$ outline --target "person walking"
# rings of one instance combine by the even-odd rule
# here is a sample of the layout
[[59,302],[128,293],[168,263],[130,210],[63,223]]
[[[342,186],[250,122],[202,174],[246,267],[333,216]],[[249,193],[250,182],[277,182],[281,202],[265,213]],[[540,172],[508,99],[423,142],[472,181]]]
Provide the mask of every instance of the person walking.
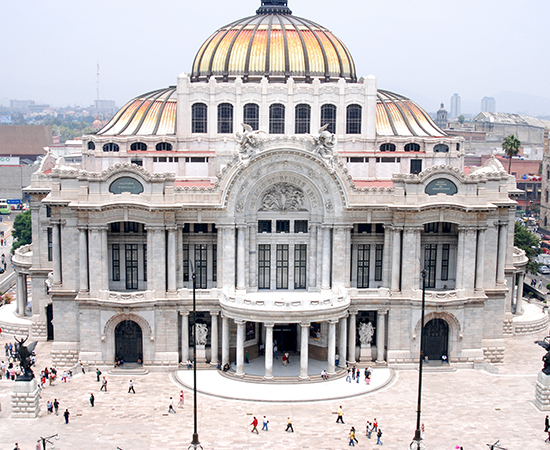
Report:
[[360,379],[360,369],[357,369],[356,376],[356,383],[359,383]]
[[134,385],[133,381],[131,379],[129,382],[129,386],[128,393],[133,392],[131,393],[135,394]]
[[273,349],[273,351],[275,359],[278,359],[277,353],[278,351],[278,347],[276,343],[275,342]]
[[353,427],[350,429],[349,436],[349,446],[355,446],[355,433]]
[[377,436],[377,440],[376,445],[383,445],[382,440],[381,442],[382,432],[380,428],[378,428]]
[[253,428],[252,428],[251,432],[256,432],[258,435],[259,433],[257,429],[258,421],[256,417],[254,415],[253,420],[250,425],[252,425]]
[[180,408],[184,408],[184,392],[182,389],[180,392],[178,407]]
[[107,392],[107,381],[105,375],[102,380],[102,385],[100,389],[100,391],[105,390],[103,391]]
[[173,406],[173,399],[174,398],[170,397],[169,407],[168,409],[168,413],[172,413],[176,414],[176,412]]
[[68,424],[69,422],[69,418],[70,414],[68,410],[67,408],[63,414],[65,420],[65,424]]
[[343,417],[343,411],[342,406],[339,406],[336,423],[340,423],[344,424]]
[[545,430],[543,431],[548,432],[550,428],[550,420],[548,415],[546,415],[545,420]]
[[96,369],[97,382],[100,382],[101,370],[100,372],[99,368]]
[[92,392],[90,395],[90,399],[89,400],[92,408],[93,407],[94,407],[95,398]]
[[291,432],[294,432],[291,418],[289,416],[287,419],[287,426],[285,430],[287,433],[290,429]]
[[372,424],[368,421],[367,420],[366,429],[366,436],[369,438],[367,439],[371,439],[372,431]]
[[59,403],[57,399],[54,399],[53,405],[54,407],[55,415],[59,415],[58,414]]
[[287,364],[287,358],[286,354],[287,353],[283,354],[282,360],[283,366],[286,366]]
[[15,445],[14,450],[21,450],[19,446],[18,447],[18,443],[15,443]]
[[346,382],[347,382],[351,383],[352,379],[351,381],[351,369],[348,368],[346,378]]
[[352,430],[354,435],[354,439],[355,443],[358,443],[358,441],[356,437],[356,431],[354,427],[352,425],[351,430]]
[[267,419],[265,415],[264,414],[263,420],[263,424],[262,431],[268,431],[268,425],[269,421]]

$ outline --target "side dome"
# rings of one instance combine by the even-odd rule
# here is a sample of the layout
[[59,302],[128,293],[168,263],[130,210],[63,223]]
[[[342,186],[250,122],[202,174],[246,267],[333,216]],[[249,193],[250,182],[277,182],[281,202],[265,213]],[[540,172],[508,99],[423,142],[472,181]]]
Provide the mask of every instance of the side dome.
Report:
[[357,82],[354,60],[349,51],[343,43],[327,29],[309,20],[294,16],[286,5],[286,1],[264,0],[256,15],[239,20],[223,27],[210,36],[201,47],[194,60],[191,78],[193,82],[206,81],[212,76],[224,82],[239,76],[246,82],[266,77],[270,81],[283,81],[289,78],[309,82],[316,76],[325,81],[336,81],[341,78],[349,82]]

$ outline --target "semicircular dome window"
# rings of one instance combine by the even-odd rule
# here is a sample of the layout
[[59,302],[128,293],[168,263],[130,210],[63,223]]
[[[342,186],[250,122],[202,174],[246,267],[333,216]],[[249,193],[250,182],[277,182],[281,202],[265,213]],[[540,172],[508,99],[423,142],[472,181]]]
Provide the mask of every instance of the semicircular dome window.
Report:
[[172,144],[166,142],[157,143],[155,147],[157,151],[172,151],[173,147],[172,148]]
[[443,144],[439,144],[435,146],[434,147],[434,152],[447,153],[449,152],[449,148],[447,145]]
[[103,145],[103,152],[119,152],[119,145],[115,143],[107,143]]
[[394,152],[396,151],[396,147],[395,144],[391,143],[385,143],[380,146],[380,151],[385,152]]
[[409,143],[405,145],[405,151],[410,152],[419,152],[420,150],[420,145],[416,143]]
[[131,144],[131,148],[129,148],[133,151],[146,151],[147,149],[147,144],[146,144],[142,142],[136,142]]
[[88,150],[95,150],[95,143],[91,141],[89,141],[87,145]]

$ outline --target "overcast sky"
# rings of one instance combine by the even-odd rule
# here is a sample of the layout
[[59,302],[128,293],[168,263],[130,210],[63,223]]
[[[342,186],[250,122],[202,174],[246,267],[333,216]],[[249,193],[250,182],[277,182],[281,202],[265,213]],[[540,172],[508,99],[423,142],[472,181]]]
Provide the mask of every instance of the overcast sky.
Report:
[[[440,101],[450,110],[450,98],[455,92],[461,95],[464,112],[477,113],[483,96],[495,96],[499,111],[550,115],[550,59],[545,51],[550,41],[550,1],[546,0],[342,0],[289,0],[289,6],[295,15],[310,19],[327,27],[345,43],[354,57],[358,75],[376,75],[379,87],[409,96],[428,111],[438,110]],[[74,105],[89,106],[96,97],[96,65],[100,64],[100,98],[115,100],[119,107],[131,98],[148,91],[176,84],[178,74],[190,71],[194,57],[200,46],[216,29],[234,20],[254,14],[261,0],[93,0],[45,0],[9,1],[1,2],[0,99],[29,99],[57,106]]]

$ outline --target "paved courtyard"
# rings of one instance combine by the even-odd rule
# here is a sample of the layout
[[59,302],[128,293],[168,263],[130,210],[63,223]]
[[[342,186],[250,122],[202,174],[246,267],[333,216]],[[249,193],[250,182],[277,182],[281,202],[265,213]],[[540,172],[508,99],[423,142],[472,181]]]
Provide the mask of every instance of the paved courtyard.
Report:
[[[347,437],[350,425],[358,430],[358,448],[376,448],[375,439],[369,440],[363,435],[366,421],[376,417],[383,431],[384,449],[407,449],[414,434],[418,374],[416,370],[397,371],[389,384],[367,392],[362,384],[348,385],[343,378],[308,386],[320,401],[286,401],[286,392],[296,388],[285,385],[251,385],[238,381],[229,382],[210,372],[201,382],[220,386],[225,399],[211,394],[198,394],[198,430],[203,449],[341,449],[349,447]],[[139,376],[108,374],[108,368],[101,368],[108,378],[108,393],[101,392],[94,373],[76,374],[70,383],[59,383],[42,391],[40,418],[27,420],[10,418],[10,395],[13,382],[0,380],[0,449],[12,449],[17,441],[22,450],[35,450],[38,437],[59,433],[60,439],[54,443],[56,449],[115,449],[119,447],[125,450],[156,449],[186,449],[191,439],[193,428],[192,390],[185,388],[185,406],[174,414],[168,414],[169,396],[174,397],[176,404],[181,387],[173,374],[153,372]],[[536,378],[544,351],[532,342],[545,335],[541,334],[506,339],[506,360],[496,375],[478,370],[460,369],[454,372],[425,372],[422,419],[426,429],[427,449],[450,450],[461,444],[465,450],[487,449],[486,444],[500,439],[503,446],[509,449],[526,449],[533,450],[545,448],[543,426],[545,415],[533,406]],[[62,416],[48,415],[44,403],[55,398],[60,401],[60,412],[68,408],[71,414],[70,424],[64,425]],[[252,435],[249,424],[255,415],[260,421],[264,414],[269,418],[269,431]],[[49,365],[50,343],[38,343],[38,367]],[[227,397],[245,398],[250,390],[263,399],[281,398],[285,401],[262,401],[232,400]],[[345,425],[335,424],[338,405],[343,407]],[[285,433],[287,416],[292,417],[295,433]],[[134,379],[136,394],[127,394],[127,388],[130,377]],[[94,409],[89,405],[89,395],[93,392],[96,400]],[[11,336],[0,336],[2,346]],[[323,400],[343,394],[343,399]],[[180,379],[186,382],[186,375],[180,372]]]

